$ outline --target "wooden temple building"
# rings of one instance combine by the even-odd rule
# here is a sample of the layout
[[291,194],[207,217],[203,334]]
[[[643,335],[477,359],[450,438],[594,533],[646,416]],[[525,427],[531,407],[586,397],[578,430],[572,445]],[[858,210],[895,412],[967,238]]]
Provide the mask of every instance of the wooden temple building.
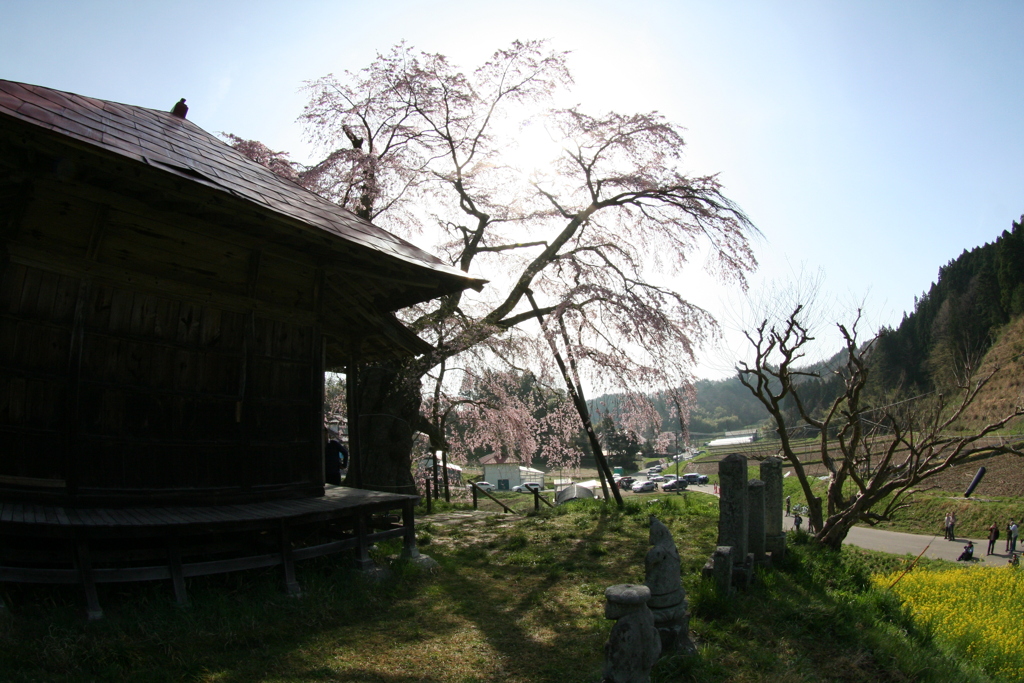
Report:
[[[483,283],[242,156],[181,115],[0,80],[0,581],[81,583],[91,619],[101,616],[95,584],[107,581],[170,579],[179,601],[185,601],[185,577],[253,567],[282,565],[288,591],[297,591],[293,561],[353,547],[364,564],[367,546],[379,537],[404,536],[407,552],[415,553],[412,511],[416,497],[324,485],[323,388],[325,370],[351,370],[362,362],[419,354],[429,348],[393,316],[395,310]],[[402,525],[379,523],[382,514],[402,509]]]

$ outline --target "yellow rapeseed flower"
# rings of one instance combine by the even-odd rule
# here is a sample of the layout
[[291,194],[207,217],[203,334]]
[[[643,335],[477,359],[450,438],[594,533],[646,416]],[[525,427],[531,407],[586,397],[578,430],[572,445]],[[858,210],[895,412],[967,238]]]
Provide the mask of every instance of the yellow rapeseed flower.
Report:
[[[938,572],[912,572],[903,577],[892,589],[911,610],[918,623],[930,626],[936,641],[979,664],[990,674],[1005,680],[1024,682],[1024,665],[1021,648],[1024,641],[1024,572],[1009,566],[993,568],[967,567]],[[874,582],[879,589],[887,589],[900,574],[875,576]]]

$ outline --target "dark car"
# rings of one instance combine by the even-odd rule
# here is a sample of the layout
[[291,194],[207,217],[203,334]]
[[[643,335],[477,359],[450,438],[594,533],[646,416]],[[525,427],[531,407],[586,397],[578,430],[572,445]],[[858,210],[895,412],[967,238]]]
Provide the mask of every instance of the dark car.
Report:
[[617,484],[620,490],[630,490],[631,487],[636,480],[632,477],[623,477],[618,480]]
[[682,479],[668,481],[660,486],[663,491],[678,491],[685,490],[687,485]]
[[683,475],[682,474],[682,479],[688,484],[700,485],[707,484],[709,480],[708,476],[696,473],[688,473]]

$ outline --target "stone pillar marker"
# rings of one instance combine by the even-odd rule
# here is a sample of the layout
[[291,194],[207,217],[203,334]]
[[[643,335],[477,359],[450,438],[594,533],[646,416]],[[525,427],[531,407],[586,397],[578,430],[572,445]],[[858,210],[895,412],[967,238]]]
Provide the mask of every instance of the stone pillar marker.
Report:
[[760,464],[760,478],[765,484],[765,530],[767,537],[783,533],[783,489],[782,460],[775,456],[764,459]]
[[651,597],[651,590],[645,585],[621,584],[611,586],[605,590],[606,601],[605,614],[607,619],[617,620],[605,645],[605,661],[602,683],[649,683],[651,670],[661,652],[661,639],[654,622],[654,617],[647,605]]
[[719,506],[719,532],[717,546],[732,546],[734,565],[745,565],[748,551],[748,489],[747,458],[735,452],[722,459],[719,464],[720,493]]
[[651,598],[647,604],[653,615],[655,625],[660,635],[663,654],[680,650],[687,654],[696,654],[696,649],[689,637],[689,611],[685,591],[681,582],[681,562],[677,547],[669,529],[655,517],[651,515],[649,542],[651,546],[645,558],[645,583],[651,592]]
[[764,565],[766,561],[765,548],[765,485],[763,481],[755,479],[748,482],[748,545],[749,551],[753,556],[755,563]]
[[772,554],[774,561],[781,561],[785,553],[785,533],[783,527],[783,504],[784,506],[782,459],[772,455],[760,463],[760,479],[765,483],[765,523],[766,551]]
[[702,574],[705,578],[714,580],[720,595],[729,595],[732,591],[733,557],[733,549],[728,546],[718,546],[703,568]]

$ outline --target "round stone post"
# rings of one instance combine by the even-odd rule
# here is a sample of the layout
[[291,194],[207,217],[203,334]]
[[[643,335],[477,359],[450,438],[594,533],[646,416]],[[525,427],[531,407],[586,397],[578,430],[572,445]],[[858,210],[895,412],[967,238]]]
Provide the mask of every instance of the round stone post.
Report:
[[765,553],[765,485],[763,481],[755,479],[748,482],[748,543],[749,551],[753,556],[756,563],[763,564],[766,558]]
[[722,459],[719,464],[720,492],[719,505],[720,509],[719,524],[719,532],[717,546],[732,546],[734,563],[740,565],[745,564],[748,551],[748,489],[747,458],[734,452]]
[[605,612],[606,618],[617,620],[605,645],[605,661],[602,683],[649,683],[650,672],[661,652],[661,639],[654,622],[654,617],[647,605],[651,597],[650,589],[644,585],[623,584],[611,586],[605,590],[606,601]]

